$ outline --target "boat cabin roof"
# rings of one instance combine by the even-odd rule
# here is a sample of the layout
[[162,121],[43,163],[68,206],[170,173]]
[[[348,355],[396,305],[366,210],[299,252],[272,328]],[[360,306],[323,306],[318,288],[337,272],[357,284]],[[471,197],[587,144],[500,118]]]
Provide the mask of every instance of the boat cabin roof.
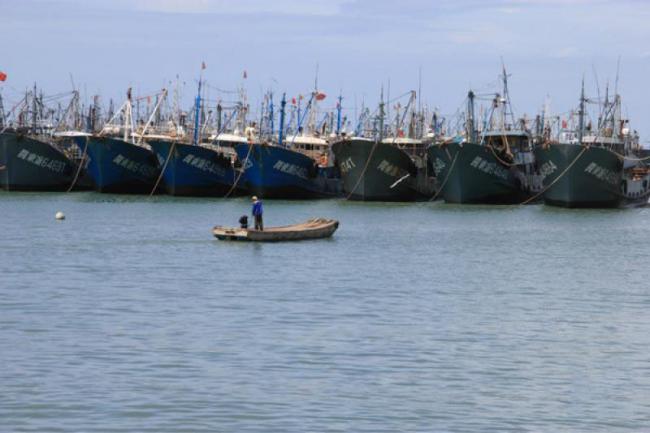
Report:
[[248,142],[247,138],[241,135],[234,134],[230,133],[221,133],[216,137],[216,141],[235,142],[242,143],[246,143]]
[[423,140],[405,137],[387,137],[389,138],[385,138],[381,141],[384,143],[393,144],[421,144]]
[[306,144],[319,145],[323,146],[329,143],[324,139],[319,137],[307,136],[295,136],[289,135],[291,136],[286,137],[286,143],[301,144]]
[[496,130],[494,131],[488,131],[482,134],[483,136],[488,137],[492,137],[499,136],[497,137],[508,136],[513,136],[527,138],[531,135],[527,132],[522,130]]
[[77,131],[62,131],[53,133],[54,138],[55,137],[82,137],[91,136],[92,134],[87,132]]

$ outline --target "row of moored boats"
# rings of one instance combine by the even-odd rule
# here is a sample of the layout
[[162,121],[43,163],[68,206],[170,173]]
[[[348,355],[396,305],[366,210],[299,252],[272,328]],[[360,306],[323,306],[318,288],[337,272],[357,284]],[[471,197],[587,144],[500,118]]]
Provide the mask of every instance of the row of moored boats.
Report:
[[48,98],[32,89],[6,113],[0,100],[0,188],[11,191],[50,191],[95,190],[103,193],[225,197],[253,194],[266,199],[310,199],[334,197],[368,201],[410,201],[439,199],[452,203],[485,204],[514,204],[539,202],[564,207],[620,207],[646,205],[650,192],[650,170],[647,162],[650,154],[640,146],[638,135],[622,117],[620,95],[586,98],[583,84],[578,106],[565,117],[549,115],[548,109],[531,119],[513,116],[505,70],[499,92],[481,95],[470,91],[459,115],[447,118],[417,102],[415,92],[408,92],[401,99],[386,101],[382,94],[376,111],[363,107],[355,120],[344,114],[341,96],[331,111],[320,109],[327,95],[316,89],[306,97],[288,99],[283,95],[278,109],[271,93],[266,95],[261,109],[253,121],[244,91],[239,90],[236,102],[210,101],[202,96],[201,81],[194,105],[190,111],[168,106],[168,91],[134,99],[129,88],[125,102],[116,111],[111,106],[104,117],[97,97],[88,108],[81,106],[78,92]]

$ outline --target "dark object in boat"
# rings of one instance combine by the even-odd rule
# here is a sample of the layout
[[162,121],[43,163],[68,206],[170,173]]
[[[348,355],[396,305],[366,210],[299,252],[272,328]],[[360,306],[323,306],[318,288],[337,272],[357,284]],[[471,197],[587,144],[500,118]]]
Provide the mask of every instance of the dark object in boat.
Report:
[[242,215],[239,220],[240,228],[243,229],[247,229],[248,227],[248,216],[246,215]]

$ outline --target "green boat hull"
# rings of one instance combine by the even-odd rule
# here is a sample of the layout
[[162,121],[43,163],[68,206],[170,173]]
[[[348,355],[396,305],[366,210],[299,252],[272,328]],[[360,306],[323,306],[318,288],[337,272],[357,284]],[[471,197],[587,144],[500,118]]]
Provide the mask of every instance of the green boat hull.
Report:
[[467,204],[520,204],[531,197],[532,192],[519,166],[505,164],[489,147],[472,143],[455,143],[436,144],[429,147],[428,152],[429,160],[434,170],[438,183],[438,196],[448,203]]
[[543,180],[544,192],[543,197],[545,204],[570,208],[615,208],[646,205],[648,198],[648,185],[647,179],[642,179],[638,189],[632,190],[632,181],[625,176],[623,159],[608,149],[594,146],[586,148],[578,144],[550,144],[548,147],[535,149],[535,155]]
[[341,177],[344,196],[351,200],[369,201],[408,202],[427,198],[427,191],[422,187],[423,183],[420,179],[425,170],[418,168],[406,152],[390,144],[362,139],[348,139],[333,143],[332,148]]

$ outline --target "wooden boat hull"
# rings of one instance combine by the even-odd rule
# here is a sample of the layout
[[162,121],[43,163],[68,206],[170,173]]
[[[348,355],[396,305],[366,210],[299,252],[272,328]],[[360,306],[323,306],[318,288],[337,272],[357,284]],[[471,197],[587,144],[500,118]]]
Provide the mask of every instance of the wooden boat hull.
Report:
[[338,227],[339,222],[335,220],[319,218],[309,220],[304,223],[279,227],[271,227],[262,231],[250,229],[232,228],[217,226],[213,228],[213,235],[220,240],[248,241],[259,242],[271,242],[292,241],[327,238],[331,237]]

